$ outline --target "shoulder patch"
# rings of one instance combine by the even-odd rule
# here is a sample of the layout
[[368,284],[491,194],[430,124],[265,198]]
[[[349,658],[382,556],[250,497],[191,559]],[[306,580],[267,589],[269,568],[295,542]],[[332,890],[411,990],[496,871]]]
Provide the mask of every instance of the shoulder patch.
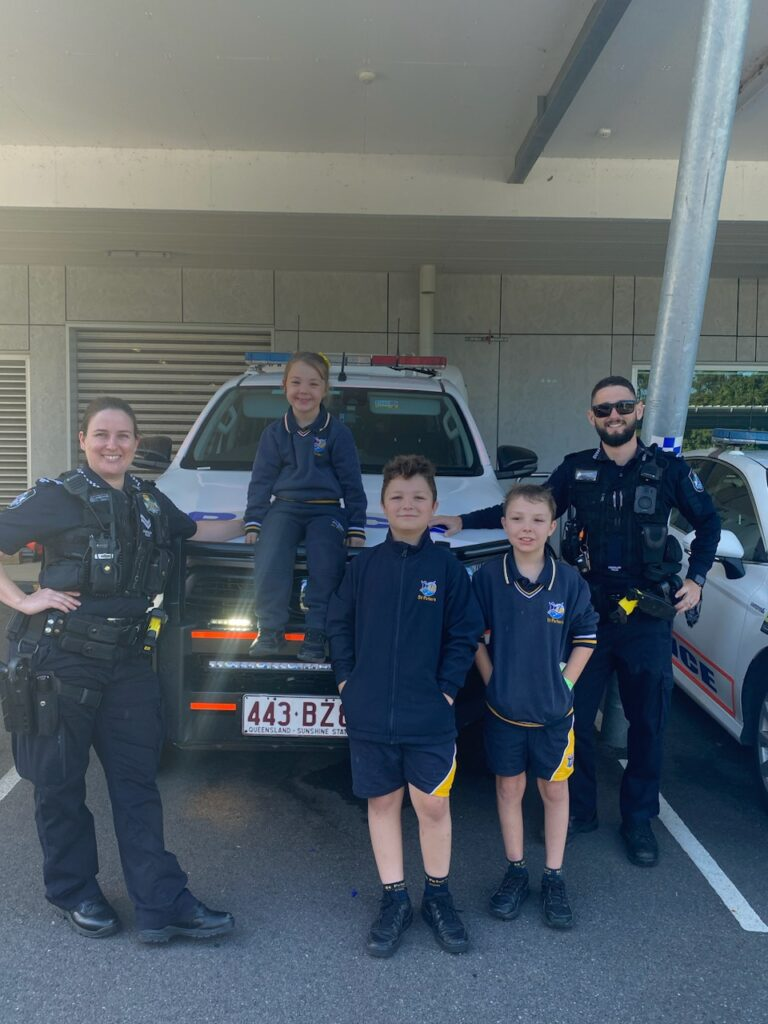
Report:
[[7,507],[9,509],[13,509],[18,507],[34,496],[37,488],[33,487],[20,494],[9,503]]
[[704,489],[703,484],[695,471],[696,470],[691,469],[689,473],[689,479],[692,485],[697,492],[703,493]]

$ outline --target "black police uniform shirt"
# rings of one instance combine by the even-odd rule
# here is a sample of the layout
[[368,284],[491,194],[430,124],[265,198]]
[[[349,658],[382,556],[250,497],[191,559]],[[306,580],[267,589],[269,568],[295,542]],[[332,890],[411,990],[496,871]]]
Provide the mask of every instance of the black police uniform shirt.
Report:
[[[42,477],[27,491],[16,497],[4,511],[0,512],[0,551],[10,555],[15,553],[26,544],[33,541],[44,545],[48,541],[82,525],[83,502],[66,491],[61,481]],[[81,594],[79,612],[108,617],[137,617],[146,611],[149,601],[141,595],[118,595],[110,597],[98,597]],[[197,524],[160,491],[153,487],[152,493],[167,518],[171,537],[189,538],[196,532]],[[111,490],[122,507],[118,509],[118,514],[130,515],[130,495],[140,489],[142,481],[131,474],[126,474],[123,491]],[[109,488],[108,484],[88,467],[82,467],[80,471],[94,488]]]
[[[720,520],[712,500],[695,473],[683,458],[646,446],[638,439],[637,452],[627,464],[619,465],[609,458],[602,446],[569,455],[552,474],[547,483],[556,502],[556,516],[560,516],[568,510],[572,495],[574,466],[596,468],[598,475],[595,486],[603,501],[617,506],[615,528],[606,529],[606,534],[591,546],[587,537],[592,565],[588,577],[591,583],[608,583],[620,587],[641,585],[643,581],[642,555],[638,550],[637,561],[627,561],[624,548],[626,522],[643,522],[634,511],[634,487],[641,482],[638,477],[639,462],[647,455],[663,462],[663,476],[656,496],[665,523],[673,509],[678,509],[693,527],[695,534],[691,547],[687,576],[704,578],[712,566],[720,536]],[[627,479],[634,482],[627,491]]]
[[[666,462],[658,498],[668,514],[675,508],[679,509],[695,530],[696,535],[691,547],[688,575],[705,577],[712,565],[720,535],[720,520],[713,503],[695,473],[683,459],[670,453],[657,452]],[[607,456],[602,446],[570,455],[551,475],[545,486],[552,491],[556,504],[556,518],[568,511],[572,482],[572,467],[575,460],[599,465],[600,481],[594,485],[608,496],[620,489],[622,478],[635,470],[637,461],[648,448],[638,438],[638,450],[634,458],[621,467]],[[589,580],[609,579],[618,585],[639,585],[642,580],[642,567],[638,565],[622,565],[621,531],[617,531],[604,567],[593,562]],[[500,519],[503,515],[503,503],[461,516],[464,529],[492,529],[500,527]],[[623,514],[632,514],[631,508],[623,508]]]

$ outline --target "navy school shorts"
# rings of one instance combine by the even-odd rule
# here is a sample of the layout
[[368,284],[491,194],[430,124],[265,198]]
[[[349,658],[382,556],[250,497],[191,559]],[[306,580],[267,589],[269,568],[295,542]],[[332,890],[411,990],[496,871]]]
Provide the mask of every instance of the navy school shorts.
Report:
[[456,772],[456,748],[454,740],[431,745],[390,744],[349,738],[353,791],[358,798],[369,798],[387,795],[403,787],[407,782],[425,794],[448,797]]
[[487,764],[493,774],[501,776],[516,776],[530,769],[537,778],[549,781],[559,781],[567,779],[573,772],[574,748],[573,713],[555,723],[544,726],[525,726],[513,724],[500,718],[487,708],[484,723],[484,738]]

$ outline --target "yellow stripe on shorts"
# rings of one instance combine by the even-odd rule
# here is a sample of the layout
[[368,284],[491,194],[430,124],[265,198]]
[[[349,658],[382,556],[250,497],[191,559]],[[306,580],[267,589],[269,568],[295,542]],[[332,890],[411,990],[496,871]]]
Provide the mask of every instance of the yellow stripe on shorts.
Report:
[[430,795],[448,798],[455,776],[457,763],[455,749],[451,768],[447,774]]
[[573,768],[575,744],[574,730],[572,725],[569,730],[567,744],[560,763],[551,777],[549,781],[559,781],[566,780],[573,772]]

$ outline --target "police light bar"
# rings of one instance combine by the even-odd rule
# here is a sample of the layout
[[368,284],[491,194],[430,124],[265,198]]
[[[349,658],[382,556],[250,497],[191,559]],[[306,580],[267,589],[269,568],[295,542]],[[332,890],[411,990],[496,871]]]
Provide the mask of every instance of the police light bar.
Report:
[[[389,355],[385,354],[373,355],[361,353],[322,353],[333,366],[340,366],[343,360],[347,367],[358,366],[385,367],[407,369],[441,369],[447,366],[446,356],[426,355]],[[283,368],[296,353],[254,351],[244,353],[244,359],[249,368],[261,371]]]
[[716,428],[712,430],[712,436],[713,442],[717,445],[730,445],[751,444],[768,446],[768,431],[756,431],[744,429],[730,428]]
[[271,364],[278,364],[283,365],[287,363],[291,357],[293,353],[281,353],[258,351],[253,351],[244,353],[244,360],[248,365],[259,366],[263,366]]
[[417,355],[373,355],[370,360],[370,366],[382,366],[412,368],[445,368],[447,364],[447,358],[443,356]]

